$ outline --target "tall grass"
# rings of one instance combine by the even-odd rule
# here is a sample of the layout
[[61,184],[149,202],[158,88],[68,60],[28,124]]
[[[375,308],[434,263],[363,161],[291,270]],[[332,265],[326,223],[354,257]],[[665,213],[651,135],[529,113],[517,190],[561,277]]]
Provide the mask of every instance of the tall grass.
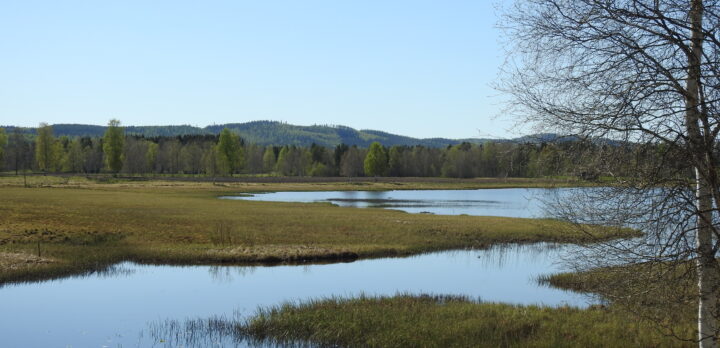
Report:
[[[212,318],[208,320],[192,320],[185,323],[171,322],[153,326],[159,336],[180,338],[174,343],[192,346],[206,337],[228,337],[235,342],[255,342],[266,346],[375,347],[687,347],[693,345],[660,334],[651,323],[638,320],[612,308],[598,306],[587,308],[526,306],[492,303],[483,303],[458,296],[398,295],[393,297],[330,298],[296,303],[287,303],[273,307],[261,309],[252,318]],[[692,330],[677,323],[676,330]]]

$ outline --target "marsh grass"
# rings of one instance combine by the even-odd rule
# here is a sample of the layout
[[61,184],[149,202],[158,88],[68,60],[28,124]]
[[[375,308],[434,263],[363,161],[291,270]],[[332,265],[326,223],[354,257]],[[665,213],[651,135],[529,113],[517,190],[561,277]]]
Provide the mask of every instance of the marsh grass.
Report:
[[[653,323],[655,329],[670,337],[693,342],[697,336],[695,331],[697,319],[697,281],[694,264],[691,260],[674,263],[642,263],[592,269],[584,272],[562,273],[543,277],[540,281],[550,286],[579,292],[592,293],[610,303],[615,308],[621,309],[633,317],[642,318]],[[681,326],[682,330],[678,330],[678,323],[688,324]]]
[[[218,199],[219,196],[244,192],[283,190],[341,190],[349,188],[347,183],[229,183],[225,186],[214,186],[207,182],[153,181],[94,183],[85,178],[71,179],[38,176],[32,180],[50,180],[35,187],[27,188],[13,184],[14,178],[0,178],[0,252],[37,253],[39,244],[41,255],[56,261],[46,264],[30,264],[22,270],[0,268],[0,282],[44,279],[89,271],[123,261],[174,264],[227,264],[346,261],[361,258],[410,255],[422,252],[463,248],[484,248],[497,243],[564,242],[589,242],[597,238],[617,238],[635,235],[635,231],[596,227],[597,235],[590,236],[558,221],[494,217],[426,215],[379,209],[342,208],[327,204],[263,202]],[[435,188],[441,185],[464,189],[467,181],[436,183],[402,183],[414,188]],[[393,183],[371,183],[361,189],[384,189]]]
[[[362,296],[355,298],[336,297],[302,302],[289,302],[273,307],[259,309],[252,317],[217,318],[192,320],[184,322],[170,321],[153,327],[165,337],[194,338],[180,343],[191,346],[201,338],[223,336],[232,342],[251,342],[255,345],[293,347],[546,347],[686,347],[692,344],[664,336],[654,329],[651,323],[636,320],[625,313],[609,307],[595,306],[590,308],[525,306],[482,302],[460,296],[414,295],[398,295],[391,297]],[[690,330],[678,324],[677,330]],[[179,336],[172,332],[183,332]]]

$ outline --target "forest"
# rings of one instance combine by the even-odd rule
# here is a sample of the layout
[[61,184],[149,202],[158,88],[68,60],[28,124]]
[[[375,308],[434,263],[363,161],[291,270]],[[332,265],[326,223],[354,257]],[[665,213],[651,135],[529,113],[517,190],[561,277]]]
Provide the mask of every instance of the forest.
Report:
[[[404,145],[384,146],[376,141],[367,147],[342,144],[332,147],[313,144],[309,146],[286,145],[282,146],[270,145],[264,146],[244,139],[226,127],[218,134],[190,134],[174,136],[146,136],[126,133],[124,128],[112,121],[103,136],[54,136],[52,127],[42,124],[34,135],[17,129],[9,133],[0,130],[0,170],[8,172],[81,173],[107,173],[131,175],[143,174],[229,176],[237,175],[328,176],[360,177],[365,176],[469,178],[478,177],[527,177],[576,176],[591,180],[606,175],[628,175],[630,168],[637,168],[638,157],[648,162],[648,153],[659,153],[660,149],[647,145],[579,141],[537,142],[486,142],[481,144],[463,143],[438,148],[419,145],[410,146]],[[601,152],[605,158],[609,152],[621,160],[600,164],[594,162]]]

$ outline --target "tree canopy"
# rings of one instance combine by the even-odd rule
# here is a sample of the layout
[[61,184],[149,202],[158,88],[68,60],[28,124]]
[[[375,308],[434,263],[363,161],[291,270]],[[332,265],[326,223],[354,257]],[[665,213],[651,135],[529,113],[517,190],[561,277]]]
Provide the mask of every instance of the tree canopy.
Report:
[[124,130],[120,126],[120,121],[113,119],[108,122],[108,127],[103,137],[103,149],[106,167],[113,173],[117,173],[122,169],[123,165]]
[[47,123],[41,123],[38,128],[35,144],[35,157],[39,169],[44,172],[53,171],[55,168],[57,160],[57,150],[55,138],[54,139],[52,129]]
[[219,140],[217,146],[218,155],[221,165],[227,173],[232,174],[242,167],[242,146],[240,137],[229,129],[225,127],[220,133]]
[[366,175],[371,176],[382,176],[387,174],[388,164],[388,156],[387,152],[383,146],[378,142],[373,142],[370,146],[364,161],[364,170]]

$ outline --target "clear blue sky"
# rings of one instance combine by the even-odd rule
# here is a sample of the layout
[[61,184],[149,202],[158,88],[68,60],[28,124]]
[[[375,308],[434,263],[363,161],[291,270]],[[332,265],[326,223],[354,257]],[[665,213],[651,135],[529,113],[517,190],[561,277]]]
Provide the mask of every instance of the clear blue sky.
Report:
[[360,129],[375,129],[417,137],[510,137],[511,122],[494,119],[500,112],[502,98],[489,86],[495,79],[503,57],[495,27],[497,20],[492,0],[443,1],[401,0],[359,1],[317,0],[259,1],[155,1],[54,1],[2,1],[0,16],[0,124],[35,126],[40,122],[103,124],[115,117],[125,125],[212,124],[258,120],[276,120],[296,124],[341,124]]

